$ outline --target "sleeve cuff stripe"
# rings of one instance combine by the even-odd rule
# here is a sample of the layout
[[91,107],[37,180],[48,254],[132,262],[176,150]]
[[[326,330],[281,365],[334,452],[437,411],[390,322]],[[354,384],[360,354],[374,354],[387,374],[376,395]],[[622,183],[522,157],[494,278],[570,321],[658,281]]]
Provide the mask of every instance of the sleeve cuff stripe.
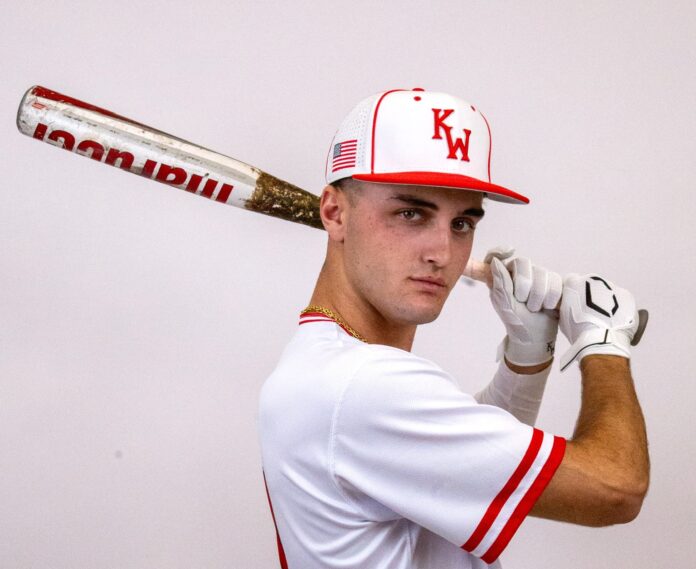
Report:
[[549,457],[537,476],[490,548],[481,558],[486,563],[493,563],[499,556],[505,548],[553,476],[561,462],[565,452],[566,440],[562,437],[555,436]]
[[468,540],[460,547],[465,550],[471,552],[476,548],[484,537],[499,514],[508,499],[512,494],[533,464],[537,456],[543,440],[544,434],[541,430],[535,428],[528,448],[522,460],[508,481],[491,503],[477,527]]

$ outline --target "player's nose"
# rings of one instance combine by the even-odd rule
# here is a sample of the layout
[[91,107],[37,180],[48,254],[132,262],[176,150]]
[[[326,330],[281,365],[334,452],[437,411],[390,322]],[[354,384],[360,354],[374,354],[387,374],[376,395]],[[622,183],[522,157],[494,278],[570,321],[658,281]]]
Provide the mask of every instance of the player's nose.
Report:
[[423,260],[430,264],[433,264],[439,267],[447,265],[452,258],[452,246],[453,246],[451,229],[448,224],[433,224],[423,237],[422,247]]

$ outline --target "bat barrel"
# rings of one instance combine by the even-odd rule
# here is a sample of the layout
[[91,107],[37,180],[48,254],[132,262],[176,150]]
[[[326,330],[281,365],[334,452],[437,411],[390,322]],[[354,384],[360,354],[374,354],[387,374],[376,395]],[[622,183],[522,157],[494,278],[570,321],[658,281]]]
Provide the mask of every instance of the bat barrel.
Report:
[[318,210],[318,197],[244,163],[95,106],[40,86],[34,86],[26,92],[20,103],[17,116],[17,128],[25,135],[104,164],[223,203],[321,228]]
[[38,86],[28,89],[18,109],[17,126],[23,134],[90,159],[227,204],[243,207],[245,201],[253,194],[258,176],[257,170],[236,161],[97,107]]

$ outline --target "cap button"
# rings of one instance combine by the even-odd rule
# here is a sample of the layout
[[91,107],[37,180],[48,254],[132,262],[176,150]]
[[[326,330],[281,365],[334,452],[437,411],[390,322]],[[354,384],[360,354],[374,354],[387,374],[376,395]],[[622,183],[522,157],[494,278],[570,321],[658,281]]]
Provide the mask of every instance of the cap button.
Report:
[[414,88],[413,87],[412,91],[425,91],[425,89],[418,87]]

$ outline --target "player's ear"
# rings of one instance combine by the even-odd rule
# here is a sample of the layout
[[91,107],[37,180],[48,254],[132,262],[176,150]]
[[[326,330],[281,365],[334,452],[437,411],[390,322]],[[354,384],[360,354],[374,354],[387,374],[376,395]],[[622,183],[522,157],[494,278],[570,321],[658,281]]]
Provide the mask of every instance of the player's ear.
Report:
[[323,191],[320,200],[320,213],[322,222],[331,240],[339,241],[343,242],[345,231],[346,214],[349,205],[347,197],[343,191],[331,185],[327,185]]

